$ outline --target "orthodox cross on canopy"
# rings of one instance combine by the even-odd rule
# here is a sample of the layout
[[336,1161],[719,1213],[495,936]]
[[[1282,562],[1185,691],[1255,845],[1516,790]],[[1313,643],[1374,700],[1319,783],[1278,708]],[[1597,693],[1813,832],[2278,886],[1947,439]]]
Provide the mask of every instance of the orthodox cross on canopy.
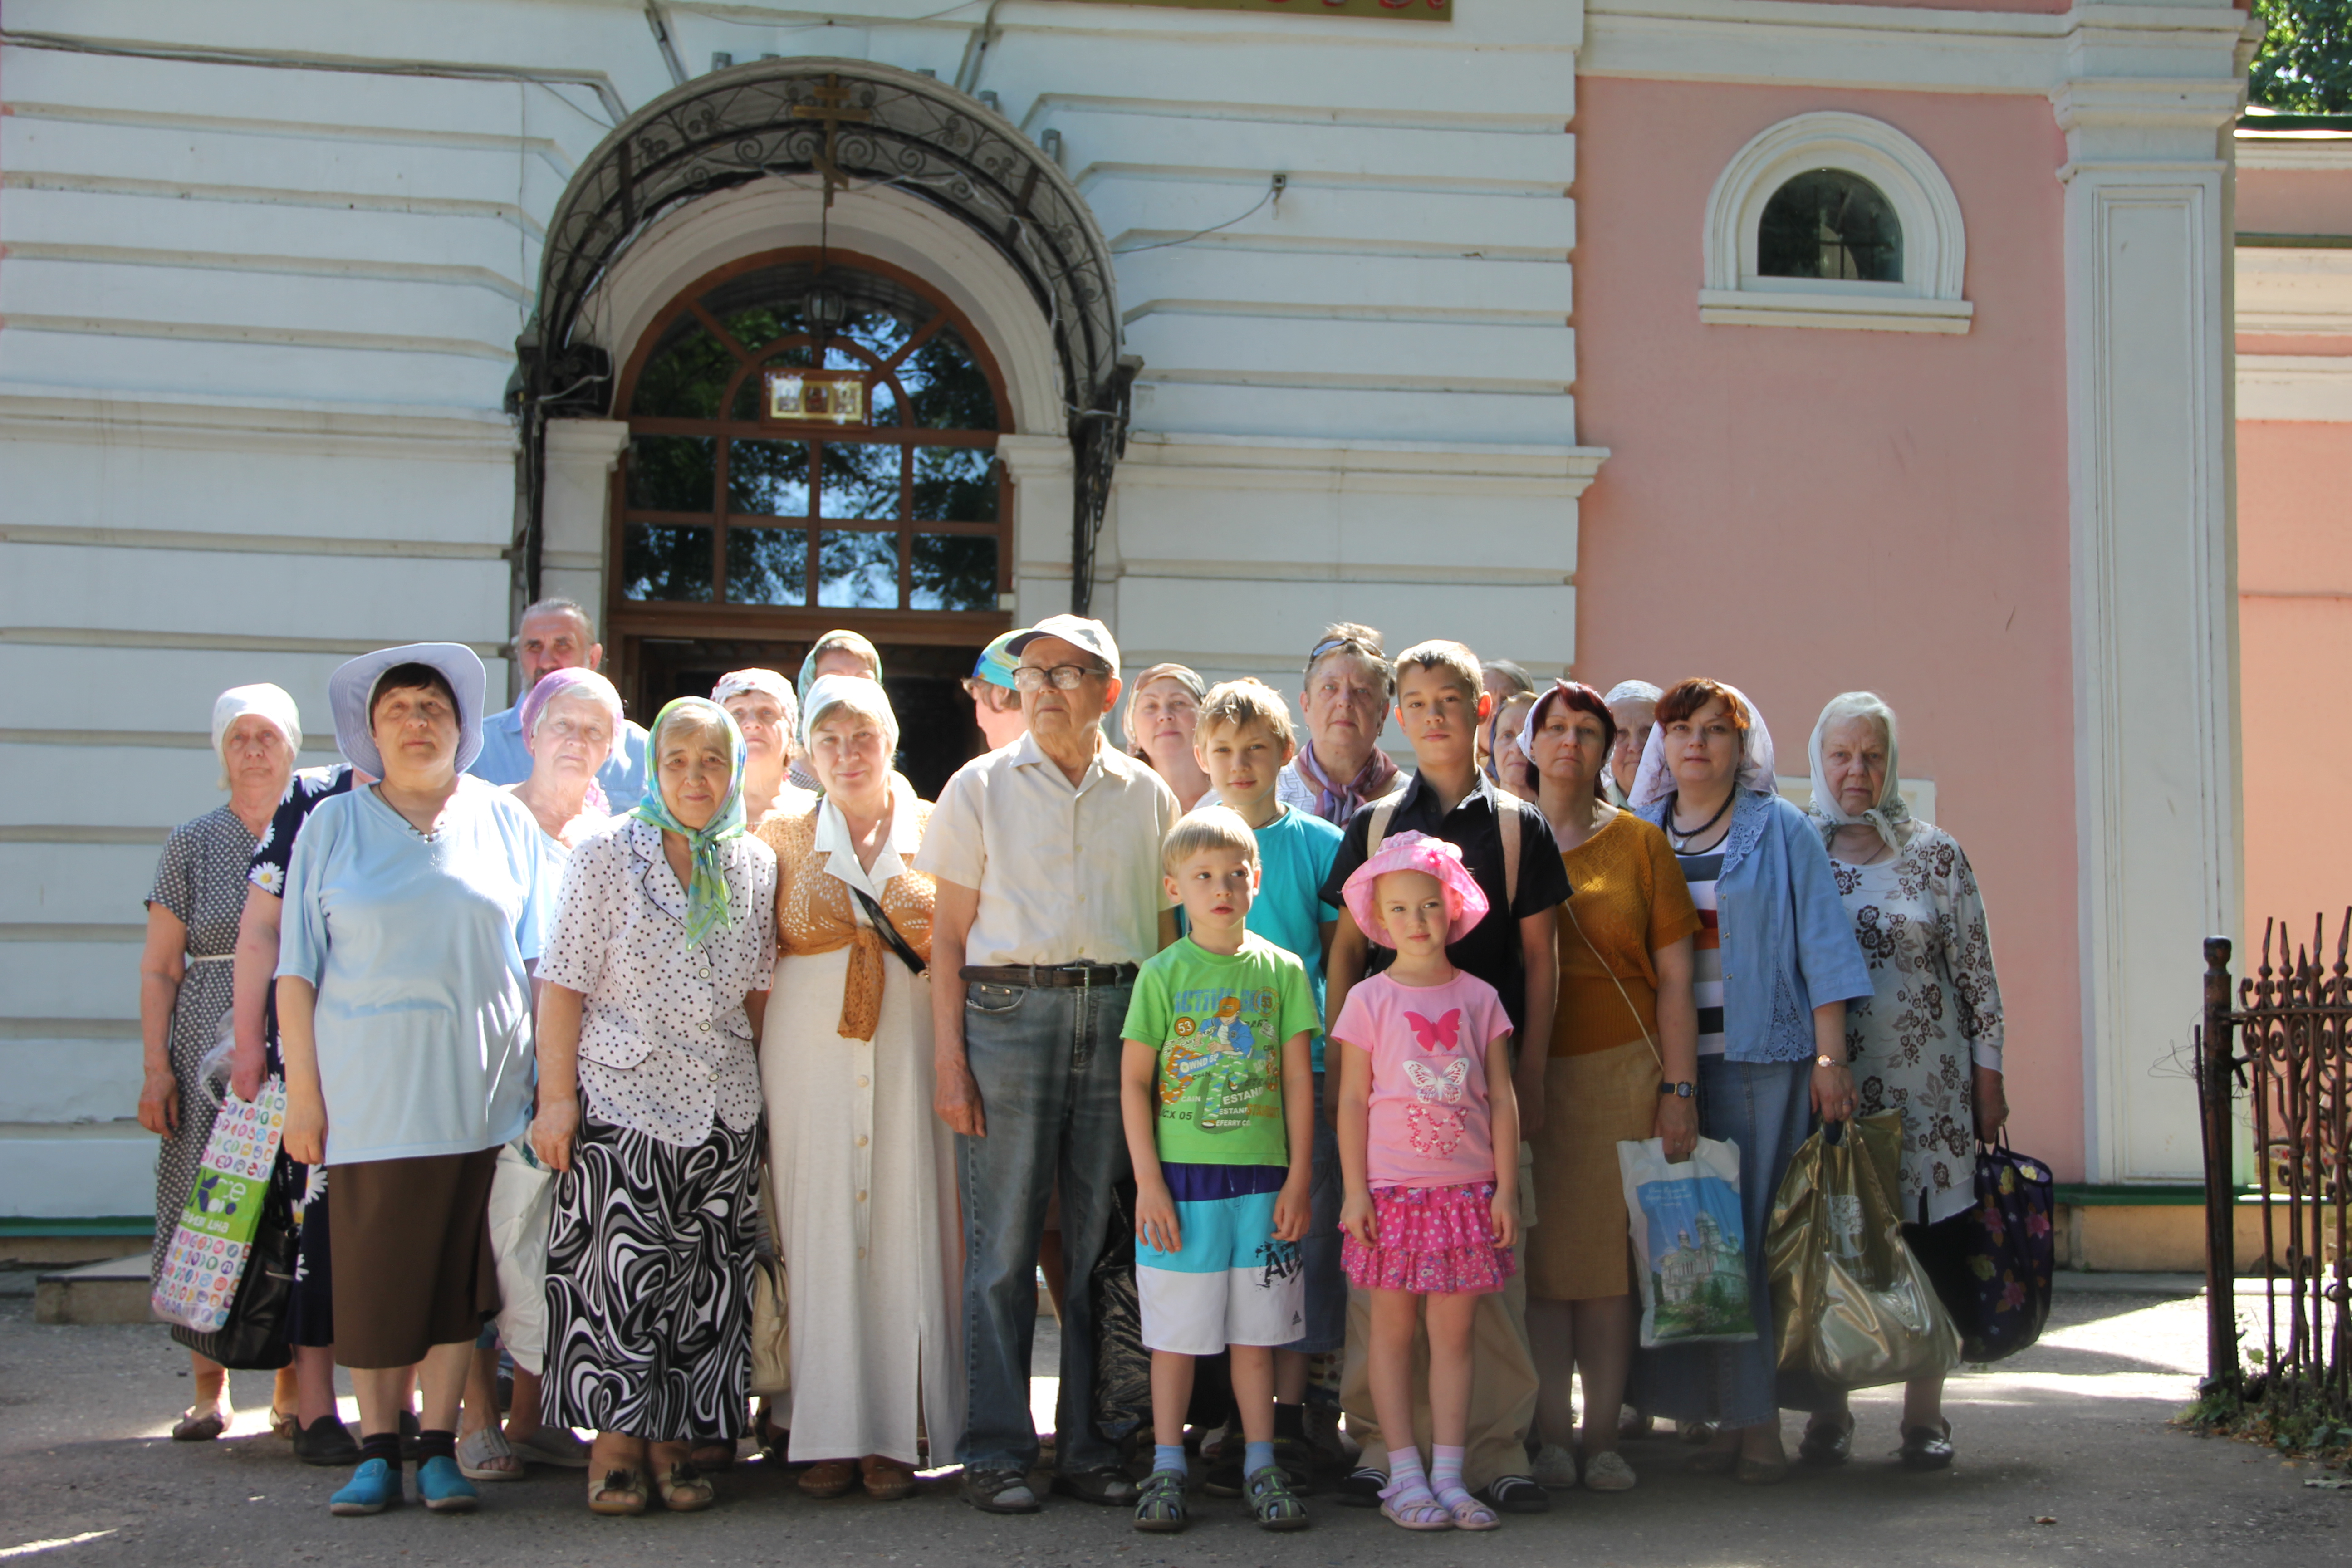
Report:
[[837,73],[828,73],[823,85],[812,89],[812,102],[793,105],[792,118],[821,121],[825,128],[824,142],[813,160],[824,177],[824,205],[830,209],[836,189],[847,184],[847,176],[835,161],[838,133],[842,123],[867,123],[874,118],[870,110],[850,107],[850,91],[840,84]]

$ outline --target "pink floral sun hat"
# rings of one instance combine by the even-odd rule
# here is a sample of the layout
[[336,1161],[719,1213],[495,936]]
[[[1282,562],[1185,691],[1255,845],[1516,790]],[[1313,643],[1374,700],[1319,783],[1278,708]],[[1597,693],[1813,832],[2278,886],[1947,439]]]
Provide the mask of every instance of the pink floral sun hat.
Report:
[[1375,884],[1380,876],[1395,871],[1420,871],[1435,879],[1443,889],[1451,919],[1447,939],[1449,944],[1459,942],[1486,916],[1490,902],[1465,863],[1457,846],[1412,830],[1388,836],[1378,849],[1344,884],[1343,894],[1352,917],[1368,940],[1384,946],[1394,946],[1375,917]]

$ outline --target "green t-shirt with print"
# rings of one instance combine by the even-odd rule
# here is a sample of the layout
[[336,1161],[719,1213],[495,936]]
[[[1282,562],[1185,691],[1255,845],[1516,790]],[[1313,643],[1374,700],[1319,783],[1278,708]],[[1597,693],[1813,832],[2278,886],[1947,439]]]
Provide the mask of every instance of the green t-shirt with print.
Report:
[[1211,953],[1186,936],[1140,966],[1122,1036],[1158,1051],[1156,1147],[1163,1163],[1286,1167],[1289,1163],[1283,1097],[1282,1049],[1292,1037],[1314,1032],[1319,1024],[1307,972],[1297,956],[1248,931],[1238,952],[1231,956]]

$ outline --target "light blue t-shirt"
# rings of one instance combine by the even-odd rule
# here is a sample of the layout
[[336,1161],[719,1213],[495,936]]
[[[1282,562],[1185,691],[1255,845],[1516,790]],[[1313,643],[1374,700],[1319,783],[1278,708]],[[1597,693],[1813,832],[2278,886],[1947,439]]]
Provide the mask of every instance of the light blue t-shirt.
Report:
[[534,1065],[530,990],[525,964],[539,958],[561,880],[561,861],[527,808],[500,788],[466,777],[432,838],[422,836],[368,785],[320,803],[296,841],[285,894],[278,976],[305,979],[318,987],[314,1037],[328,1118],[327,1164],[467,1153],[509,1142],[526,1130],[533,1104]]
[[[487,715],[483,722],[483,746],[467,772],[496,785],[513,785],[530,778],[533,762],[522,737],[519,707]],[[625,720],[614,754],[595,776],[614,814],[627,811],[642,802],[646,776],[647,731]]]
[[[1307,812],[1286,806],[1275,822],[1255,830],[1261,864],[1261,887],[1245,920],[1245,929],[1297,955],[1307,969],[1318,1018],[1324,1017],[1325,977],[1321,928],[1338,919],[1338,910],[1321,900],[1318,891],[1335,862],[1343,837],[1340,829]],[[1324,1036],[1318,1029],[1312,1037],[1312,1066],[1317,1073],[1324,1071]]]

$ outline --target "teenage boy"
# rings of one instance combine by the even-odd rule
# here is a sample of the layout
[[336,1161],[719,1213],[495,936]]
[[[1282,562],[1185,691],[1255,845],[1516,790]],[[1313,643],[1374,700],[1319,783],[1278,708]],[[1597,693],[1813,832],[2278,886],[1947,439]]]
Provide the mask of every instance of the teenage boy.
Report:
[[[1415,754],[1416,770],[1402,793],[1361,808],[1349,823],[1322,896],[1342,905],[1328,959],[1327,1006],[1335,1018],[1359,978],[1385,967],[1392,950],[1370,945],[1345,910],[1341,889],[1367,858],[1370,835],[1417,831],[1454,843],[1489,900],[1487,917],[1446,952],[1454,965],[1496,986],[1512,1020],[1515,1042],[1549,1040],[1558,979],[1553,910],[1571,891],[1553,835],[1539,809],[1496,788],[1475,766],[1475,732],[1493,709],[1476,655],[1457,641],[1416,644],[1396,658],[1396,716]],[[1499,1510],[1541,1513],[1549,1496],[1527,1473],[1526,1444],[1538,1383],[1524,1328],[1525,1285],[1517,1274],[1505,1291],[1481,1298],[1473,1330],[1474,1389],[1465,1468],[1469,1484]],[[1370,1506],[1385,1480],[1386,1448],[1374,1420],[1362,1353],[1369,1321],[1359,1292],[1351,1298],[1342,1405],[1364,1451],[1341,1492],[1344,1501]],[[1540,1124],[1546,1055],[1538,1048],[1519,1051],[1513,1071],[1525,1137]]]
[[1186,1526],[1183,1432],[1197,1357],[1230,1352],[1231,1380],[1246,1441],[1243,1491],[1260,1527],[1275,1531],[1305,1528],[1307,1516],[1274,1457],[1273,1347],[1296,1341],[1304,1321],[1298,1241],[1310,1221],[1312,1093],[1308,1045],[1318,1022],[1304,967],[1296,957],[1245,929],[1260,872],[1256,837],[1239,816],[1220,805],[1188,814],[1168,834],[1161,856],[1168,896],[1184,907],[1189,933],[1141,966],[1125,1020],[1121,1078],[1122,1118],[1137,1182],[1137,1281],[1143,1343],[1151,1352],[1155,1461],[1135,1507],[1137,1530],[1170,1533]]
[[[1297,956],[1306,969],[1318,1016],[1322,1016],[1327,956],[1339,912],[1320,893],[1340,847],[1341,830],[1310,813],[1280,802],[1276,783],[1297,751],[1286,704],[1273,689],[1251,678],[1218,685],[1204,698],[1196,727],[1195,752],[1216,797],[1241,817],[1256,837],[1261,884],[1247,913],[1247,929]],[[1315,1103],[1311,1222],[1301,1245],[1305,1280],[1305,1322],[1300,1337],[1277,1350],[1275,1357],[1276,1454],[1294,1489],[1304,1496],[1312,1490],[1312,1449],[1308,1442],[1304,1408],[1312,1356],[1341,1351],[1345,1346],[1347,1299],[1339,1223],[1343,1190],[1334,1123],[1325,1113],[1325,1037],[1318,1028],[1310,1046]],[[1212,1495],[1241,1496],[1243,1477],[1239,1463],[1225,1463],[1210,1471],[1203,1485]]]

